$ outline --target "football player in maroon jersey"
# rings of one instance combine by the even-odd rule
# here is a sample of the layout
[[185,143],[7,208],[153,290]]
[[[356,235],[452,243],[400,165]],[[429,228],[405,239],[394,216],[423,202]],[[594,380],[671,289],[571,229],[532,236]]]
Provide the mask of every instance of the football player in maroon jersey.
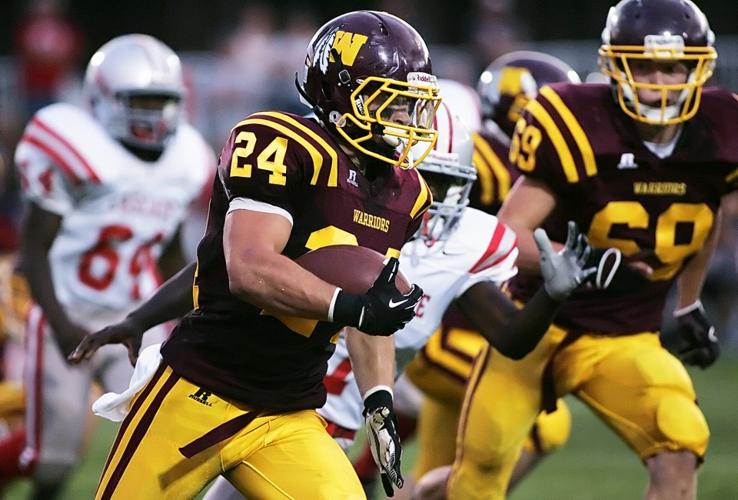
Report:
[[[579,291],[561,310],[548,334],[524,360],[515,362],[501,356],[479,357],[477,375],[470,382],[460,430],[462,438],[446,491],[450,498],[503,498],[514,465],[528,431],[541,407],[551,410],[557,397],[571,392],[591,408],[642,458],[650,477],[647,499],[686,499],[695,497],[695,469],[704,457],[710,433],[697,403],[694,388],[682,363],[661,346],[658,334],[665,295],[675,282],[679,293],[676,314],[684,344],[681,361],[707,368],[720,352],[713,328],[699,302],[700,290],[715,241],[721,197],[735,189],[738,178],[738,149],[732,139],[731,123],[738,119],[738,101],[728,91],[703,87],[712,72],[715,60],[714,37],[702,12],[690,0],[622,0],[609,12],[600,49],[600,68],[611,80],[610,84],[555,84],[542,90],[517,122],[509,156],[523,175],[500,210],[500,218],[516,230],[519,236],[521,276],[511,284],[514,297],[526,301],[537,282],[537,254],[531,231],[540,224],[560,242],[568,217],[577,221],[597,248],[618,247],[630,265],[606,277],[612,284],[607,291]],[[501,383],[515,390],[498,391]]]
[[[198,262],[193,292],[195,309],[183,318],[161,350],[162,362],[154,363],[123,422],[98,486],[98,498],[194,497],[212,478],[222,473],[247,497],[363,498],[363,492],[347,458],[325,429],[314,409],[326,400],[323,378],[333,347],[331,339],[344,325],[360,329],[380,384],[364,392],[366,413],[378,438],[380,462],[388,491],[403,483],[399,470],[399,447],[392,422],[393,333],[410,320],[422,292],[416,285],[405,295],[393,286],[400,247],[415,232],[431,200],[428,187],[413,167],[432,147],[436,136],[431,124],[439,100],[428,51],[420,35],[405,22],[384,12],[357,11],[334,18],[319,29],[309,44],[304,76],[297,89],[316,115],[315,119],[279,112],[259,112],[235,125],[223,148],[211,200],[207,230],[198,247]],[[293,261],[311,249],[337,244],[366,246],[390,257],[373,287],[366,294],[354,295],[323,281]]]
[[[473,162],[478,174],[469,198],[469,205],[495,215],[514,182],[520,174],[507,157],[515,124],[527,103],[534,98],[543,86],[558,82],[580,82],[577,73],[565,62],[548,54],[532,51],[515,51],[503,55],[491,62],[480,75],[476,91],[461,84],[440,80],[442,97],[446,103],[456,101],[465,103],[478,99],[479,126],[473,135],[474,149]],[[407,377],[426,395],[419,413],[418,452],[413,474],[417,479],[432,469],[453,463],[456,438],[455,433],[438,433],[436,428],[457,428],[466,382],[471,374],[473,360],[487,342],[475,332],[476,328],[452,305],[444,318],[442,327],[406,368]],[[571,425],[570,411],[563,401],[559,401],[557,411],[550,414],[542,413],[531,431],[511,480],[511,487],[544,456],[564,445],[568,438]],[[370,454],[365,450],[355,467],[363,484],[375,473]],[[400,415],[400,431],[404,433],[403,426],[408,427],[409,416]]]

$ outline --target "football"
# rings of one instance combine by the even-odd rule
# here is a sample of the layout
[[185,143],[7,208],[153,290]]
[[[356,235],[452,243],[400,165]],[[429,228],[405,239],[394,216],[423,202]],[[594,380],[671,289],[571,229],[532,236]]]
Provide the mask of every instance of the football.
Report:
[[[296,262],[301,266],[325,281],[337,286],[350,293],[360,294],[366,292],[371,287],[383,268],[385,257],[377,251],[363,247],[351,245],[332,245],[313,250],[297,258]],[[408,293],[412,287],[407,278],[399,271],[395,281],[398,290],[402,293]]]

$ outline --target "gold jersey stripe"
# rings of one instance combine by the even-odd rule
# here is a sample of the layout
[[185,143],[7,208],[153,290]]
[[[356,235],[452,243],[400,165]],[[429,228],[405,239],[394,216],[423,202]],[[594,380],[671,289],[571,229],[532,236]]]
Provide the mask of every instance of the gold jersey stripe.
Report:
[[391,248],[388,248],[385,254],[385,257],[390,258],[394,258],[392,257],[399,259],[401,255],[401,254],[400,250],[393,248],[389,247]]
[[587,176],[593,176],[597,174],[597,168],[594,154],[590,143],[586,135],[579,122],[557,93],[551,87],[545,86],[540,90],[540,94],[544,96],[552,105],[559,114],[567,126],[575,141],[581,153],[584,163],[585,171]]
[[731,183],[737,179],[738,177],[738,168],[737,168],[727,175],[725,178],[726,183]]
[[[476,133],[473,137],[475,148],[475,152],[478,151],[492,171],[497,182],[498,199],[501,203],[507,196],[511,186],[510,174],[503,162],[487,142],[487,141]],[[488,204],[492,203],[492,195],[490,191],[488,203],[484,201],[484,191],[482,197],[482,202]],[[492,179],[489,179],[490,189],[491,190]],[[481,175],[490,175],[486,173]],[[484,179],[482,182],[484,188]]]
[[[420,192],[410,213],[411,219],[415,219],[425,204],[424,213],[427,209],[432,201],[432,196],[430,190],[422,176],[418,171],[418,175],[420,190]],[[426,205],[426,201],[428,202]]]
[[491,168],[478,150],[475,150],[472,157],[472,163],[477,172],[477,178],[480,188],[480,202],[485,205],[490,205],[494,202],[493,185],[493,177],[491,173]]
[[196,262],[196,268],[194,274],[193,284],[192,288],[193,304],[193,309],[199,309],[199,285],[197,284],[199,273],[199,262]]
[[313,180],[310,184],[316,184],[313,181],[317,181],[317,175],[323,163],[323,157],[316,148],[294,130],[273,121],[267,119],[253,118],[251,117],[238,123],[236,127],[253,124],[256,125],[262,125],[273,129],[296,141],[306,149],[311,156],[314,166],[314,171]]
[[568,182],[575,183],[579,181],[579,177],[571,152],[560,131],[549,114],[537,100],[533,100],[528,105],[527,109],[542,126],[553,144],[558,156],[559,160]]
[[[298,129],[311,138],[321,146],[331,158],[331,166],[328,179],[328,187],[337,187],[337,179],[338,161],[335,149],[328,144],[325,140],[308,127],[289,116],[278,112],[261,112],[256,115],[263,115],[278,119],[290,124]],[[316,185],[320,171],[320,165],[316,165],[311,182],[312,185]]]

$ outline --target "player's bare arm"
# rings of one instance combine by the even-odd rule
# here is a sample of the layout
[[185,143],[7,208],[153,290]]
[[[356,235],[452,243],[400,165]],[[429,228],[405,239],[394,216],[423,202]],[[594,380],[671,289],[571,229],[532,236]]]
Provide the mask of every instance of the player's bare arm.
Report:
[[225,221],[223,243],[231,293],[245,301],[272,312],[313,319],[326,320],[329,316],[329,310],[336,287],[320,279],[281,253],[287,242],[292,229],[291,223],[281,215],[245,210],[239,210],[229,213]]
[[706,368],[713,364],[719,356],[720,349],[714,326],[707,316],[700,300],[701,293],[711,259],[717,245],[723,221],[722,210],[718,209],[714,223],[705,244],[695,256],[688,262],[677,281],[677,306],[673,314],[677,322],[677,331],[682,339],[683,345],[678,354],[684,363]]
[[237,210],[228,214],[225,219],[223,243],[231,293],[243,300],[271,312],[306,318],[333,321],[346,326],[354,326],[371,335],[391,335],[412,319],[414,307],[422,295],[422,289],[415,284],[407,294],[400,293],[393,282],[399,270],[398,259],[390,259],[370,290],[365,294],[350,294],[324,281],[281,254],[289,238],[292,226],[288,220],[280,215],[246,210]]
[[[542,224],[545,219],[554,209],[556,202],[556,196],[542,181],[522,176],[515,185],[504,202],[498,214],[498,219],[508,225],[516,233],[519,252],[517,264],[520,270],[525,273],[538,273],[540,269],[539,260],[539,253],[533,238],[533,231]],[[563,246],[559,243],[553,243],[555,249],[558,250]]]
[[184,267],[161,286],[157,290],[152,297],[128,314],[126,318],[118,323],[109,326],[99,331],[86,335],[69,357],[69,361],[76,364],[88,359],[103,345],[114,343],[120,343],[126,345],[131,364],[135,365],[140,349],[143,336],[146,331],[155,326],[181,317],[193,308],[193,298],[191,289],[197,264],[193,262]]
[[722,210],[718,210],[710,233],[704,245],[685,266],[677,281],[677,289],[678,295],[676,309],[681,309],[690,306],[699,301],[711,258],[714,253],[719,238],[720,228],[722,225]]
[[26,215],[23,223],[20,255],[23,256],[22,269],[28,281],[34,301],[39,304],[53,330],[56,340],[65,356],[72,352],[78,343],[88,332],[70,319],[57,299],[55,294],[53,280],[48,258],[49,252],[59,231],[63,217],[41,208],[35,202],[30,202],[27,207]]
[[395,375],[395,348],[394,337],[376,337],[367,335],[354,328],[346,328],[346,339],[352,367],[359,390],[362,395],[371,389],[379,385],[385,386],[389,388],[393,387]]
[[401,449],[396,416],[394,412],[392,390],[395,372],[395,349],[394,338],[368,336],[353,328],[349,328],[346,333],[347,346],[357,384],[364,401],[364,416],[366,420],[366,428],[375,461],[381,472],[383,486],[390,497],[393,493],[393,483],[402,488],[403,480],[400,469]]

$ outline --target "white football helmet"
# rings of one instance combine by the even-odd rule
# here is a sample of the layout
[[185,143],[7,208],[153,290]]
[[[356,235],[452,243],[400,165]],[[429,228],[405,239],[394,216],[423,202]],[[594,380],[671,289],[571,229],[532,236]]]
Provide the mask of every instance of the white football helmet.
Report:
[[104,45],[93,55],[87,67],[83,89],[84,94],[93,114],[111,136],[127,145],[154,151],[162,151],[170,137],[175,133],[182,116],[181,105],[185,91],[179,57],[165,44],[153,37],[141,34],[130,34],[115,38]]
[[471,132],[445,100],[441,104],[436,114],[433,127],[437,132],[437,140],[435,146],[417,167],[430,187],[434,198],[419,232],[419,237],[429,246],[438,241],[447,239],[469,203],[469,195],[473,184],[477,176],[475,167],[472,165],[473,143]]
[[442,101],[450,105],[469,130],[473,132],[482,129],[481,108],[481,103],[479,95],[474,88],[456,81],[448,79],[438,79]]

